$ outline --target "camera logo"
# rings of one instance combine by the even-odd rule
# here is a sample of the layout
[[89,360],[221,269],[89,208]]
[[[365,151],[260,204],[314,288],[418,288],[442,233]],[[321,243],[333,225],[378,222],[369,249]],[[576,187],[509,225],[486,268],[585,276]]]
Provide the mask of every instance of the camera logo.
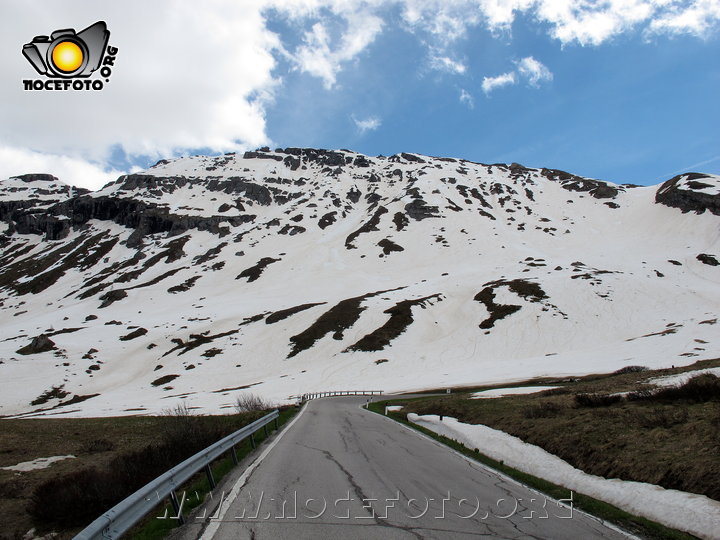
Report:
[[78,33],[73,29],[62,29],[52,32],[50,36],[45,35],[37,36],[23,46],[22,53],[38,73],[49,79],[23,80],[24,90],[102,90],[104,84],[102,79],[85,80],[98,70],[104,82],[109,82],[118,48],[108,46],[110,34],[104,21],[98,21]]

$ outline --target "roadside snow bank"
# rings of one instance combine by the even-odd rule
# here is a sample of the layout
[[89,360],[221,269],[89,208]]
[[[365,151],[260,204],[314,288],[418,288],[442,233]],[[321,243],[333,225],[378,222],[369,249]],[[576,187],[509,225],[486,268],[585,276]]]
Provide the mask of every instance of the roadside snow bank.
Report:
[[531,394],[547,390],[558,388],[558,386],[526,386],[524,387],[500,388],[476,392],[472,394],[471,399],[497,398],[509,395]]
[[615,479],[607,479],[585,473],[573,467],[563,460],[534,445],[528,444],[515,437],[483,425],[474,425],[462,423],[451,417],[445,417],[441,422],[437,415],[419,415],[409,412],[408,420],[442,435],[456,440],[471,449],[477,448],[482,453],[519,470],[607,502],[634,514],[642,516],[670,527],[686,531],[701,538],[715,540],[720,539],[720,502],[701,495],[667,489],[651,484]]
[[23,472],[27,472],[33,470],[43,469],[48,467],[55,462],[67,459],[75,458],[74,454],[64,456],[55,456],[43,458],[38,458],[34,460],[20,463],[14,466],[0,467],[0,469]]
[[720,367],[716,368],[711,368],[689,371],[678,374],[654,378],[647,380],[647,383],[654,384],[658,386],[668,386],[684,384],[686,382],[691,378],[699,375],[708,373],[720,377]]

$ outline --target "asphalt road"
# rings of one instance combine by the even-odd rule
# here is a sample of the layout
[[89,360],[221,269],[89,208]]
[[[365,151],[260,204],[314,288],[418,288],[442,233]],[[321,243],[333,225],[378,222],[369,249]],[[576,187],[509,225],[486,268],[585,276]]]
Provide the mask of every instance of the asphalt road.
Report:
[[257,466],[248,470],[231,490],[215,497],[226,499],[212,520],[204,520],[202,538],[215,540],[352,539],[372,540],[492,538],[513,539],[623,539],[629,537],[591,517],[563,505],[474,462],[438,443],[388,419],[360,408],[365,398],[338,397],[312,401],[271,446]]

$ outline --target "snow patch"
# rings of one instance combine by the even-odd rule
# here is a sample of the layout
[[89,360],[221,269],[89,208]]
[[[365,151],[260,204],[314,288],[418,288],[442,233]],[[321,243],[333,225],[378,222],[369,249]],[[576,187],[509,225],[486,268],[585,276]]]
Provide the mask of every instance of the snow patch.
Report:
[[693,377],[704,374],[712,374],[720,378],[720,367],[717,368],[711,368],[684,372],[679,374],[653,378],[646,381],[647,383],[656,385],[657,386],[670,386],[683,384]]
[[71,455],[66,455],[64,456],[56,456],[40,458],[30,461],[20,463],[13,466],[4,467],[0,467],[0,469],[12,471],[25,472],[47,468],[53,463],[67,459],[73,459],[77,456]]
[[465,424],[452,417],[445,417],[441,422],[437,415],[420,415],[409,413],[408,420],[447,437],[454,439],[472,449],[477,448],[480,452],[519,470],[547,480],[573,490],[607,502],[634,514],[642,516],[670,527],[686,531],[705,539],[720,539],[720,502],[701,495],[667,489],[651,484],[615,479],[608,479],[585,473],[557,457],[536,446],[524,442],[518,438],[486,426]]
[[471,395],[471,399],[497,398],[512,395],[518,395],[538,393],[539,392],[559,388],[558,386],[526,386],[524,387],[504,388],[500,388],[476,392]]

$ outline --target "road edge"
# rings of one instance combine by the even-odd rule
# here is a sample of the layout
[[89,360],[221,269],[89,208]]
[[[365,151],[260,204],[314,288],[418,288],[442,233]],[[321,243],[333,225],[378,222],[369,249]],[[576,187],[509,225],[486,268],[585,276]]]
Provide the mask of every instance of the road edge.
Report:
[[[558,499],[536,488],[526,484],[510,476],[504,472],[495,468],[490,465],[477,460],[459,451],[440,440],[434,438],[419,430],[414,424],[408,425],[398,421],[390,416],[386,415],[360,405],[362,409],[385,418],[422,438],[439,445],[463,459],[465,461],[473,465],[482,467],[509,482],[516,484],[553,502],[560,506],[561,504]],[[624,535],[631,540],[642,540],[642,537],[636,535],[607,520],[592,514],[586,511],[573,506],[571,511],[580,513],[588,518],[598,522],[605,526],[618,532]],[[540,478],[546,482],[550,481]],[[572,494],[575,491],[570,490]]]
[[245,470],[237,480],[228,494],[221,502],[218,509],[217,517],[210,518],[206,528],[202,532],[199,538],[201,540],[211,540],[217,532],[225,516],[243,488],[252,472],[260,465],[267,455],[271,452],[284,436],[294,425],[303,414],[307,408],[307,401],[298,413],[280,432],[263,451]]

